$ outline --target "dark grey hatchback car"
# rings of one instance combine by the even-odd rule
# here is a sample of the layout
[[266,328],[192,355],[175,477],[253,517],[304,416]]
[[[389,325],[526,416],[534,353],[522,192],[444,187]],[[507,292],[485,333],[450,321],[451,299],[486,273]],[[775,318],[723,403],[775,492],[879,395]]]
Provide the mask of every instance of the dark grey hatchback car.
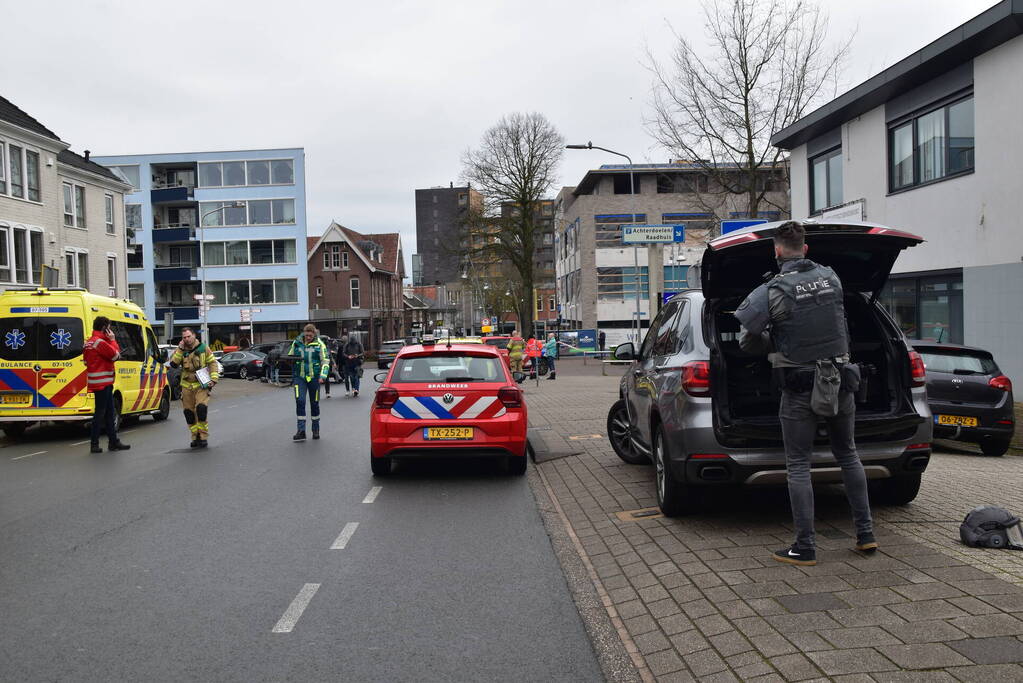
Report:
[[[710,242],[701,262],[701,290],[687,290],[670,299],[656,315],[638,351],[630,342],[616,347],[614,358],[633,361],[620,383],[620,400],[613,405],[607,419],[608,435],[617,454],[628,463],[654,463],[657,503],[669,517],[699,510],[708,491],[725,487],[784,486],[787,477],[778,411],[780,395],[766,357],[747,354],[738,345],[739,325],[732,312],[762,280],[762,273],[776,271],[771,238],[779,223],[768,223],[732,233]],[[868,223],[826,224],[804,221],[809,258],[835,269],[843,283],[853,362],[860,364],[865,380],[857,395],[856,438],[874,501],[904,505],[915,498],[930,457],[932,422],[925,394],[923,362],[876,299],[900,251],[923,241],[920,237]],[[820,423],[811,472],[814,483],[839,483],[842,476],[828,445],[826,423]]]
[[934,342],[914,340],[910,343],[921,356],[926,370],[926,381],[928,401],[933,417],[935,437],[977,444],[986,456],[1001,456],[1006,453],[1014,434],[1015,425],[1012,383],[1001,371],[990,352],[979,348]]

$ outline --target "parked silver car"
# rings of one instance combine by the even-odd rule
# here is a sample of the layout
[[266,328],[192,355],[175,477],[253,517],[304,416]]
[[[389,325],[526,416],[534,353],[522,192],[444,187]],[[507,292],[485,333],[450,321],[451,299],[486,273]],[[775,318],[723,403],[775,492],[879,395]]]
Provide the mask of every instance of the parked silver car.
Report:
[[[613,405],[607,419],[608,435],[617,454],[628,463],[654,463],[657,500],[663,513],[670,516],[698,511],[708,489],[727,486],[774,486],[786,483],[785,460],[778,411],[780,391],[766,357],[750,355],[738,347],[739,325],[733,313],[737,305],[768,275],[777,271],[771,237],[780,223],[771,223],[735,231],[710,242],[701,262],[702,290],[686,290],[669,300],[656,315],[638,351],[631,342],[616,347],[614,358],[634,361],[620,383],[620,400]],[[919,237],[868,223],[804,223],[809,258],[833,268],[842,279],[853,361],[862,365],[864,383],[857,395],[856,439],[875,501],[902,505],[915,498],[930,457],[932,423],[926,397],[924,366],[877,298],[900,251],[923,241]],[[842,474],[828,446],[826,424],[821,421],[811,471],[815,483],[840,483]]]

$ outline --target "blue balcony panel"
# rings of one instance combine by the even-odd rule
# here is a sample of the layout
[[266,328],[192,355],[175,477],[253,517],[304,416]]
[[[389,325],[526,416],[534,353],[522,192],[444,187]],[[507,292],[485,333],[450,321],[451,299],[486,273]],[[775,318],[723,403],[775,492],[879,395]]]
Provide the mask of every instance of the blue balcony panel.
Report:
[[171,187],[151,190],[151,203],[155,204],[171,202],[184,202],[191,201],[193,197],[192,188],[186,187]]
[[152,241],[155,243],[181,242],[186,242],[195,240],[194,229],[189,227],[181,227],[179,228],[166,228],[154,229],[152,232]]
[[155,282],[172,282],[197,280],[197,269],[189,267],[181,267],[159,268],[153,270]]
[[154,324],[163,320],[166,313],[172,312],[176,321],[187,321],[198,320],[199,316],[199,311],[198,307],[183,307],[156,307],[155,314]]

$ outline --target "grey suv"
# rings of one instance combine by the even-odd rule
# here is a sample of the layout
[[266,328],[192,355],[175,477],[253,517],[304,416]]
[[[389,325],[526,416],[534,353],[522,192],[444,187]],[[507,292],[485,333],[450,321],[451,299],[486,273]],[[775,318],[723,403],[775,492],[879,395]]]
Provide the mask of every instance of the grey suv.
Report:
[[[769,486],[786,484],[786,470],[778,411],[780,393],[767,358],[744,353],[738,345],[739,325],[732,312],[745,296],[776,270],[771,236],[781,223],[769,223],[733,232],[711,241],[703,256],[700,271],[702,290],[687,290],[671,298],[656,315],[638,351],[631,342],[616,347],[614,358],[634,361],[621,380],[620,399],[612,406],[607,419],[608,435],[618,456],[633,464],[654,462],[657,502],[664,514],[671,516],[698,511],[706,491],[726,486]],[[915,497],[929,460],[932,424],[926,397],[924,365],[877,298],[900,251],[923,241],[919,237],[873,224],[804,222],[810,259],[832,267],[842,279],[853,361],[860,364],[865,381],[857,395],[856,438],[874,501],[905,505]],[[840,483],[841,474],[828,445],[826,424],[821,422],[811,473],[815,483]]]

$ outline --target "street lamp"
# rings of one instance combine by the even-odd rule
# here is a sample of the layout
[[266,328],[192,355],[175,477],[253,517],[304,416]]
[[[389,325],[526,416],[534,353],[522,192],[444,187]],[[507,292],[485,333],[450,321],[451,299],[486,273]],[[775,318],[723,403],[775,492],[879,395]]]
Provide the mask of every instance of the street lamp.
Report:
[[[596,149],[625,158],[629,163],[630,191],[632,198],[632,223],[636,224],[636,199],[633,168],[633,162],[628,155],[609,149],[593,145],[591,141],[584,145],[566,145],[567,149],[589,150]],[[638,260],[638,245],[633,244],[634,262],[634,267],[636,306],[635,316],[636,322],[635,342],[638,347],[640,341],[641,325],[641,316],[640,301],[641,283]],[[648,253],[648,284],[650,276],[650,259]]]
[[[204,253],[204,223],[206,217],[225,210],[229,208],[246,208],[246,203],[242,201],[237,201],[230,203],[226,203],[219,207],[211,210],[202,214],[199,221],[200,263],[200,293],[202,297],[200,309],[202,313],[201,332],[203,343],[209,344],[208,327],[208,317],[205,311],[206,303]],[[254,333],[254,329],[249,331]]]

